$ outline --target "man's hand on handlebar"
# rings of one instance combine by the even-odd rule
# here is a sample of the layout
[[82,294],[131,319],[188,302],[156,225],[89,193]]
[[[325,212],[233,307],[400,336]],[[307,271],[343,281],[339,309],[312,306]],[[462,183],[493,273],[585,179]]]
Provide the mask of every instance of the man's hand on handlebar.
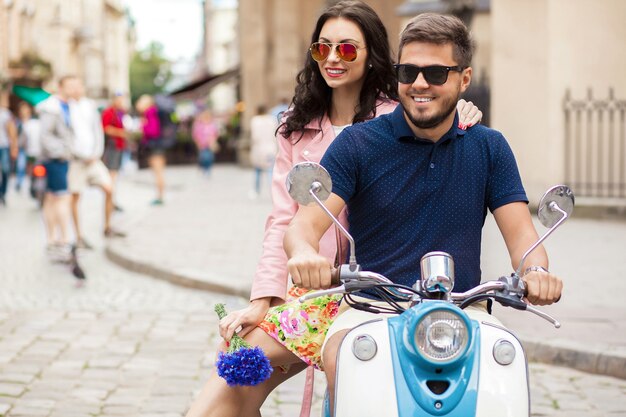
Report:
[[532,305],[549,305],[555,303],[560,299],[563,286],[562,280],[555,275],[548,272],[540,271],[531,271],[522,277],[527,289],[527,294],[526,298]]
[[287,266],[293,282],[296,286],[309,289],[326,289],[331,287],[331,278],[332,266],[328,259],[314,252],[297,254],[289,259]]

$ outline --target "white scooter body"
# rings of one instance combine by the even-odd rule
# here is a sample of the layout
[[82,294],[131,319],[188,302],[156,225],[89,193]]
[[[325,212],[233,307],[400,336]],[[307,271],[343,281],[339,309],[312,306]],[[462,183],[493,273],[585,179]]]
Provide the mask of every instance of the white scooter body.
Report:
[[[347,334],[340,347],[337,364],[336,399],[335,417],[344,417],[384,416],[391,417],[405,415],[420,416],[443,415],[431,409],[430,411],[421,409],[412,398],[399,398],[396,389],[390,339],[390,333],[387,316],[373,316],[374,319],[353,329]],[[473,370],[470,378],[476,378],[478,391],[475,403],[475,409],[471,410],[466,406],[462,409],[448,410],[447,416],[508,417],[529,416],[529,392],[526,359],[521,345],[517,338],[510,332],[494,317],[482,310],[470,308],[465,310],[471,321],[479,324],[479,368]],[[363,361],[356,357],[352,349],[355,338],[362,335],[370,335],[377,343],[377,353],[371,360]],[[502,340],[508,340],[515,349],[515,357],[510,365],[500,365],[494,360],[493,348]],[[399,411],[399,404],[415,404],[410,414]],[[439,396],[429,392],[435,402]]]

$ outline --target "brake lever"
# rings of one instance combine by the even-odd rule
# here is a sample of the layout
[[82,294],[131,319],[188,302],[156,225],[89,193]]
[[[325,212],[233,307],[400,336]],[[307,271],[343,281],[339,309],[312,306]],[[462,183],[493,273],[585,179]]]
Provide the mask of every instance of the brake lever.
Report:
[[527,311],[531,312],[540,317],[548,321],[553,324],[555,328],[560,328],[561,326],[560,322],[546,313],[532,306],[528,305],[526,307],[526,311]]
[[528,311],[544,319],[554,325],[555,328],[560,328],[561,326],[560,322],[551,316],[532,306],[523,301],[523,298],[526,298],[528,294],[528,289],[523,280],[514,274],[510,277],[502,277],[500,280],[507,283],[508,291],[502,292],[500,295],[508,301],[503,303],[500,299],[500,303],[506,306]]
[[346,292],[345,284],[340,286],[332,288],[326,290],[322,290],[308,293],[298,298],[299,303],[303,303],[308,300],[319,297],[327,295],[337,294]]

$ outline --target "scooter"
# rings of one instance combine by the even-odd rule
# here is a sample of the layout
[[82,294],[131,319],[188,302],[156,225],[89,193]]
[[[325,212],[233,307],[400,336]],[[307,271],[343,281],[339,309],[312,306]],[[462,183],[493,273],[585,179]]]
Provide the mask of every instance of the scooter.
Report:
[[[345,336],[337,353],[334,415],[338,417],[394,416],[442,416],[513,417],[530,415],[530,402],[527,363],[522,345],[515,335],[484,309],[468,308],[478,302],[495,301],[504,306],[531,312],[560,328],[560,322],[525,302],[526,288],[520,276],[522,266],[528,255],[571,215],[574,205],[574,195],[568,187],[560,185],[550,188],[539,203],[538,218],[549,230],[527,250],[515,272],[484,283],[464,293],[454,293],[454,260],[445,252],[426,253],[421,260],[421,279],[412,287],[402,286],[375,272],[362,271],[356,260],[354,239],[322,203],[331,194],[332,182],[327,171],[318,164],[307,162],[294,166],[287,179],[287,187],[291,196],[302,205],[318,204],[350,242],[349,262],[339,267],[333,277],[338,285],[330,289],[308,293],[299,300],[303,301],[328,294],[344,294],[344,301],[355,308],[376,313],[392,313],[388,318],[372,314],[372,319],[354,328]],[[375,292],[384,303],[380,307],[354,299],[352,294],[364,290]],[[327,396],[325,400],[323,416],[331,416]]]

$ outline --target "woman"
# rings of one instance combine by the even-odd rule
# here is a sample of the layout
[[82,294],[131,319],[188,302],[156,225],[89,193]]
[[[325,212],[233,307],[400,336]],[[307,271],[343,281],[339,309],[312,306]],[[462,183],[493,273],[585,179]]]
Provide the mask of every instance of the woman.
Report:
[[198,155],[199,165],[205,175],[209,175],[214,161],[214,154],[218,148],[219,127],[217,123],[214,119],[211,111],[207,109],[198,114],[194,120],[192,127],[192,137],[198,149]]
[[[213,373],[187,416],[258,416],[260,407],[267,396],[274,388],[309,365],[321,368],[320,349],[326,332],[336,313],[339,296],[317,298],[308,303],[282,303],[299,295],[299,289],[293,289],[287,294],[287,259],[282,248],[283,234],[299,207],[289,196],[285,188],[285,178],[293,165],[303,161],[319,161],[329,145],[344,127],[390,112],[397,106],[397,82],[394,74],[386,30],[375,12],[363,2],[344,1],[327,8],[319,18],[312,36],[312,43],[305,67],[298,75],[296,89],[291,108],[284,116],[277,140],[279,150],[275,165],[272,190],[274,207],[267,221],[263,255],[258,266],[252,290],[250,306],[232,313],[220,321],[220,335],[228,341],[240,326],[239,334],[251,344],[261,346],[275,370],[269,380],[254,387],[227,387],[226,382]],[[334,231],[329,231],[320,242],[320,253],[334,261],[337,250]],[[471,117],[461,122],[471,126],[480,119],[480,112],[471,111]],[[343,213],[340,219],[346,225],[346,217]]]
[[161,127],[158,114],[158,109],[153,98],[149,95],[143,95],[138,98],[135,106],[137,110],[142,116],[142,124],[143,136],[142,143],[149,151],[149,157],[148,162],[156,177],[157,193],[157,198],[151,202],[152,205],[162,205],[164,194],[164,172],[166,163],[165,154],[165,149],[161,133]]

